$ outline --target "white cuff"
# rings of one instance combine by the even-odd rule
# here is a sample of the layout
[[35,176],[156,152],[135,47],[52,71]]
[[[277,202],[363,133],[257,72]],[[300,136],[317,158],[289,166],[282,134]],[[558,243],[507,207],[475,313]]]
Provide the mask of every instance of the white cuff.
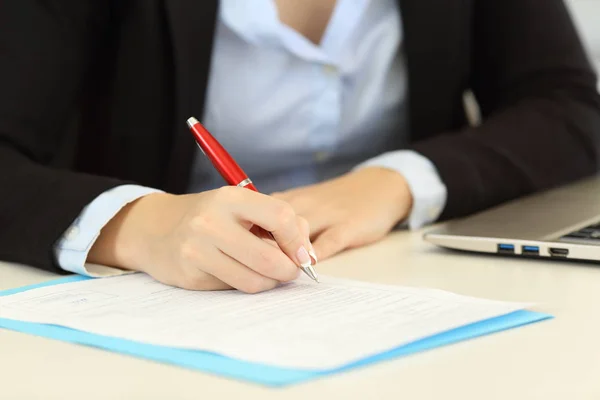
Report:
[[62,236],[55,246],[55,256],[60,267],[66,271],[93,277],[102,277],[126,274],[132,272],[106,266],[86,262],[89,251],[105,225],[127,204],[148,194],[160,192],[160,190],[134,185],[122,185],[109,190],[101,194],[85,207],[78,217]]

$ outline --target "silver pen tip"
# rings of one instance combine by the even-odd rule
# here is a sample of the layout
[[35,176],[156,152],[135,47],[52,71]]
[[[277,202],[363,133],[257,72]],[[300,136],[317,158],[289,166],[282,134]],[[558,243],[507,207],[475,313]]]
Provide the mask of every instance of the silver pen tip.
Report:
[[312,279],[318,283],[320,282],[317,274],[313,267],[309,264],[302,266],[303,271]]
[[192,117],[188,119],[187,122],[188,127],[190,127],[190,128],[194,125],[198,123],[198,120],[196,118]]

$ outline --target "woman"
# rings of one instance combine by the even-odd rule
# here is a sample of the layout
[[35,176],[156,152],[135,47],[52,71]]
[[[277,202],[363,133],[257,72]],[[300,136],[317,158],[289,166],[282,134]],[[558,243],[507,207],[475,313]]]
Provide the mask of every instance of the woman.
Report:
[[[594,76],[562,0],[468,0],[459,4],[443,0],[296,0],[217,1],[165,0],[90,1],[24,0],[0,2],[0,105],[0,258],[51,270],[102,276],[129,270],[146,272],[162,282],[194,290],[236,289],[255,293],[296,278],[300,266],[379,239],[402,222],[414,228],[439,220],[465,215],[513,198],[590,175],[597,170],[600,129],[600,103]],[[185,123],[196,115],[250,175],[263,195],[242,188],[226,187],[197,149]],[[463,93],[472,91],[481,109],[481,123],[468,124],[463,107]],[[278,246],[262,241],[249,228],[254,224],[272,232]]]

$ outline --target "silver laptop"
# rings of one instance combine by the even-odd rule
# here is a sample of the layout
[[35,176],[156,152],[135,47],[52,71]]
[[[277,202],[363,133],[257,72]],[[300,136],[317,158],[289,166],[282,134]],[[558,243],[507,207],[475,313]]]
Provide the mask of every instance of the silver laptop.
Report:
[[571,184],[507,203],[462,219],[454,220],[424,234],[426,241],[445,248],[477,252],[529,257],[600,261],[600,177],[593,177]]

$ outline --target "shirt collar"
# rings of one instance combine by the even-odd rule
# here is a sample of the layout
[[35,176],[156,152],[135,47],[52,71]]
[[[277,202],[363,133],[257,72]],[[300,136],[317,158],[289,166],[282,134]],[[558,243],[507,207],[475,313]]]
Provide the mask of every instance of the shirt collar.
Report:
[[356,28],[370,0],[338,0],[322,39],[321,46],[316,45],[288,26],[280,22],[274,0],[220,0],[220,17],[223,23],[243,39],[254,45],[282,48],[305,60],[330,64],[337,64],[347,40]]

